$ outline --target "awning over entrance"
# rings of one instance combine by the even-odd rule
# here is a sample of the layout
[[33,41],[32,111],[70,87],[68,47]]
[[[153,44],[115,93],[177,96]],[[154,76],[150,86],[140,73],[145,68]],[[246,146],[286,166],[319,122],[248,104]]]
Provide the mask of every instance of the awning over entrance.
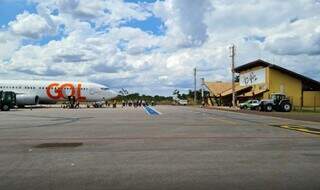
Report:
[[269,91],[265,89],[264,90],[256,91],[257,92],[251,91],[241,95],[237,96],[239,98],[250,98],[258,96],[264,93],[265,92]]
[[[238,83],[235,87],[235,90],[236,94],[242,94],[247,92],[251,90],[252,88],[252,86],[246,86],[248,87],[240,86]],[[222,93],[221,96],[223,97],[227,96],[232,95],[232,88]]]
[[212,94],[210,95],[217,97],[218,97],[224,92],[232,88],[232,83],[220,82],[206,82],[206,85],[208,89],[209,89]]

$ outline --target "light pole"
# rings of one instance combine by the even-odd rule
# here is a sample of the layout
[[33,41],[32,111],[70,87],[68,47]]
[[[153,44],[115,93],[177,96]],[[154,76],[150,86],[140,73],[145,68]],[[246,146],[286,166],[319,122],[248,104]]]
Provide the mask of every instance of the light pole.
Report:
[[197,81],[196,78],[196,74],[197,70],[195,66],[194,71],[194,101],[195,105],[197,101],[197,97],[196,97],[197,95],[196,88],[197,90],[196,85]]
[[202,84],[201,88],[201,92],[202,102],[201,102],[204,107],[204,90],[205,82],[204,78],[201,78]]
[[235,45],[232,45],[230,48],[230,56],[232,59],[232,64],[231,68],[232,74],[232,106],[234,107],[236,106],[236,102],[235,87],[235,70],[234,72],[235,64]]

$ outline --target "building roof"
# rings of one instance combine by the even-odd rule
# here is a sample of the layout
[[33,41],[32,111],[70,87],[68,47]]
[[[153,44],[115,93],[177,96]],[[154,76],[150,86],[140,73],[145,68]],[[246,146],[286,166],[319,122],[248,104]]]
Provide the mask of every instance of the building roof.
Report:
[[[223,97],[228,96],[232,94],[232,83],[220,82],[206,82],[206,85],[213,94],[214,96],[218,97],[222,96]],[[240,86],[240,84],[239,83],[235,83],[235,91],[236,93],[240,93],[244,91],[250,90],[252,87],[253,86],[249,86],[243,87],[245,86]]]
[[[240,86],[239,82],[238,84],[237,82],[235,86],[235,91],[236,93],[240,93],[242,92],[250,89],[251,91],[252,87],[253,86]],[[227,90],[222,93],[221,94],[222,97],[227,96],[232,94],[232,88],[231,88]]]
[[235,68],[235,72],[239,73],[246,70],[256,67],[262,66],[263,67],[268,67],[279,71],[298,79],[302,81],[308,89],[319,90],[320,88],[320,82],[297,73],[286,69],[277,65],[258,59],[258,60],[245,64]]
[[262,60],[258,59],[259,60],[256,60],[252,62],[250,62],[246,64],[239,66],[234,69],[235,72],[240,73],[240,72],[248,70],[252,68],[260,66],[265,67],[271,66],[272,64]]
[[268,91],[267,89],[260,89],[262,90],[255,91],[251,91],[247,92],[242,95],[237,96],[239,97],[247,97],[248,98],[256,96]]
[[220,95],[222,92],[227,91],[227,90],[232,88],[232,83],[220,82],[220,81],[218,82],[206,82],[206,85],[213,94],[215,96],[220,96]]

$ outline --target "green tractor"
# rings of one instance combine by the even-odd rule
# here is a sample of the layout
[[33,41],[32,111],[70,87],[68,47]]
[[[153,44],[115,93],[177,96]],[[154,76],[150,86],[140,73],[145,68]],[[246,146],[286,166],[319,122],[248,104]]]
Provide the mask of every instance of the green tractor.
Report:
[[271,94],[271,99],[266,100],[262,100],[260,104],[260,109],[261,111],[265,111],[270,112],[274,110],[282,112],[290,112],[292,109],[292,104],[291,104],[289,99],[287,98],[285,94],[281,93],[275,93]]
[[16,105],[16,94],[14,92],[6,91],[0,91],[0,107],[1,111],[10,111],[10,109],[14,108]]

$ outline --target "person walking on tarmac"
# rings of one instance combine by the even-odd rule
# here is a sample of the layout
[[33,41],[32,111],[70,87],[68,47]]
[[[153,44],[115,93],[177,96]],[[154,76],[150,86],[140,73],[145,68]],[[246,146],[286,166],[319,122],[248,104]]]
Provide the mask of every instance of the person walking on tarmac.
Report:
[[75,108],[78,109],[80,108],[80,104],[79,100],[76,100]]
[[122,108],[126,106],[125,102],[126,101],[122,100]]

